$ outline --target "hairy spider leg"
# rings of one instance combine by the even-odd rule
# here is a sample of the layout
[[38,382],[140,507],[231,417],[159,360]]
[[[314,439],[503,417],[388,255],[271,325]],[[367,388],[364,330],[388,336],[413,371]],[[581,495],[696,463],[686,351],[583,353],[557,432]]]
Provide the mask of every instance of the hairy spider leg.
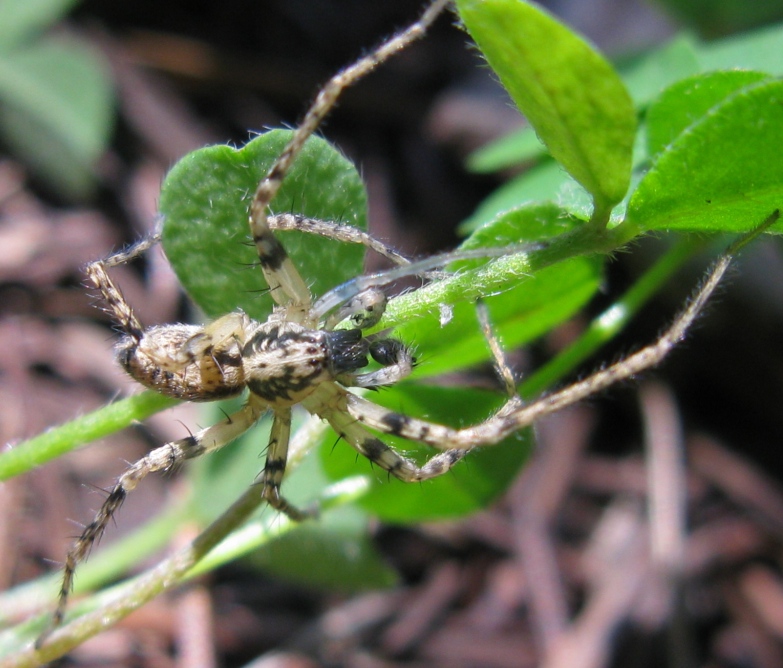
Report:
[[354,395],[335,383],[326,383],[303,402],[305,408],[328,422],[338,435],[342,438],[360,454],[395,477],[405,482],[423,481],[443,475],[467,454],[467,450],[459,449],[449,449],[435,455],[422,466],[417,465],[414,461],[400,454],[372,433],[345,410],[346,404]]
[[540,419],[608,388],[660,363],[685,335],[721,281],[736,254],[742,247],[776,222],[780,215],[777,209],[758,227],[737,239],[715,263],[686,306],[656,341],[606,368],[598,370],[584,379],[523,406],[516,394],[496,413],[480,424],[462,429],[456,429],[388,410],[353,394],[346,395],[348,413],[361,423],[382,433],[387,433],[428,444],[441,449],[460,449],[469,450],[479,446],[495,444],[517,431],[531,425]]
[[85,270],[89,279],[100,292],[106,305],[106,309],[126,335],[138,343],[143,337],[144,329],[133,310],[109,275],[107,269],[132,261],[160,241],[160,235],[156,233],[139,241],[135,244],[104,259],[88,264]]
[[399,265],[405,265],[410,264],[410,260],[403,255],[374,237],[360,229],[351,225],[311,218],[302,215],[289,213],[271,215],[267,216],[267,224],[272,231],[294,231],[317,235],[336,241],[363,245]]
[[306,141],[316,130],[324,118],[334,106],[344,89],[354,84],[390,57],[424,35],[430,25],[447,5],[450,0],[435,0],[425,11],[417,22],[395,35],[380,46],[331,78],[320,91],[288,143],[259,184],[251,203],[249,220],[251,236],[256,245],[260,263],[274,300],[281,305],[291,304],[295,306],[308,308],[312,302],[310,291],[291,261],[281,243],[274,237],[268,222],[268,208],[280,188],[294,161],[301,151]]
[[[484,300],[479,300],[476,304],[477,317],[484,337],[492,354],[498,376],[502,382],[507,395],[511,401],[518,397],[514,375],[507,360],[497,335],[492,327],[488,308]],[[521,399],[519,401],[521,405]]]
[[150,473],[171,470],[184,461],[218,450],[234,440],[250,428],[268,408],[265,402],[251,395],[247,403],[240,409],[216,424],[187,437],[158,447],[134,463],[119,477],[92,521],[87,525],[66,555],[61,586],[56,609],[48,625],[36,642],[36,646],[40,646],[52,631],[62,623],[70,594],[77,565],[86,558],[95,543],[99,541],[109,522],[128,494]]
[[281,409],[275,409],[273,422],[264,469],[260,477],[260,483],[263,487],[263,496],[270,506],[282,513],[294,521],[301,521],[317,515],[317,509],[299,510],[287,501],[280,493],[280,489],[287,465],[290,438],[292,414],[291,407]]

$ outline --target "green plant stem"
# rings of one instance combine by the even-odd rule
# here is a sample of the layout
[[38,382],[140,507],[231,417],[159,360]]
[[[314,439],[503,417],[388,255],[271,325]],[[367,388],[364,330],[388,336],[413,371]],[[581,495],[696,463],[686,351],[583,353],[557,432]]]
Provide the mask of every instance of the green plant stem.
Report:
[[0,454],[0,482],[33,469],[38,466],[97,439],[102,438],[174,405],[179,402],[151,391],[141,393],[113,403],[26,441]]
[[595,197],[593,199],[593,210],[590,219],[587,224],[589,226],[596,230],[600,235],[605,228],[610,220],[613,205],[617,202],[611,203]]
[[584,224],[561,236],[544,246],[524,253],[510,250],[508,256],[503,256],[477,269],[441,281],[437,281],[391,300],[383,318],[374,330],[381,330],[396,326],[427,313],[436,313],[442,305],[474,300],[505,291],[511,286],[518,285],[544,268],[574,257],[610,253],[624,246],[638,235],[639,231],[635,226],[624,223],[610,229],[603,226]]

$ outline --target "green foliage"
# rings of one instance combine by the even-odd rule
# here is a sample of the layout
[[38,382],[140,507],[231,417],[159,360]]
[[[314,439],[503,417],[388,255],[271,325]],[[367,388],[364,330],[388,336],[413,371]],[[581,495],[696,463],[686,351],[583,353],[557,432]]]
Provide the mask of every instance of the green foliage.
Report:
[[750,2],[743,0],[659,0],[661,5],[666,8],[681,21],[704,35],[716,37],[767,23],[783,20],[783,7],[778,0],[757,0]]
[[[605,257],[648,231],[677,230],[679,242],[618,303],[594,322],[581,340],[520,388],[526,396],[549,388],[616,332],[700,245],[682,231],[716,234],[751,230],[783,203],[783,172],[777,152],[783,143],[783,89],[775,77],[781,60],[760,56],[783,41],[781,30],[750,36],[724,47],[682,38],[624,67],[628,87],[595,49],[543,11],[520,0],[456,0],[464,25],[533,127],[484,151],[471,162],[483,171],[533,161],[539,164],[494,193],[462,228],[474,232],[464,242],[465,249],[524,244],[527,250],[490,261],[459,262],[448,277],[393,299],[379,329],[395,327],[400,337],[417,345],[422,364],[411,379],[370,398],[392,409],[457,426],[479,423],[504,401],[501,394],[424,384],[428,375],[456,370],[492,359],[475,320],[473,302],[484,298],[506,347],[528,342],[572,317],[598,289]],[[287,534],[284,545],[269,547],[273,530],[287,521],[261,516],[254,539],[234,538],[233,555],[267,544],[266,552],[256,558],[269,570],[333,586],[388,583],[391,578],[362,536],[369,516],[396,522],[419,522],[471,513],[498,497],[524,463],[533,444],[528,430],[473,454],[449,475],[421,485],[405,485],[376,472],[323,426],[308,426],[303,441],[320,452],[297,467],[304,450],[295,456],[283,492],[298,504],[329,498],[332,505],[357,500],[346,515]],[[248,206],[256,186],[290,134],[276,131],[259,137],[241,149],[211,147],[186,156],[168,175],[161,194],[165,249],[176,273],[196,303],[211,318],[239,308],[262,320],[271,308],[252,247],[246,247]],[[312,138],[271,209],[364,226],[366,215],[365,191],[354,168],[325,141]],[[201,525],[214,519],[258,474],[267,436],[262,426],[225,450],[197,464],[189,513]],[[280,236],[317,296],[361,272],[362,250],[297,233]],[[427,448],[389,438],[393,445],[418,460],[432,454]],[[329,481],[358,480],[366,480],[346,496],[329,492]],[[711,62],[727,67],[732,56],[738,66],[753,64],[756,70],[709,72]],[[327,556],[322,569],[299,557],[315,550]]]
[[0,131],[3,141],[55,189],[66,197],[77,198],[88,194],[94,183],[93,166],[106,146],[113,119],[113,93],[108,73],[93,50],[74,37],[42,35],[43,30],[59,19],[75,4],[75,0],[0,0]]
[[636,120],[631,99],[618,76],[606,60],[586,42],[536,6],[505,0],[458,0],[457,5],[466,27],[519,108],[527,118],[550,153],[593,197],[596,211],[602,213],[623,198],[629,184],[631,155]]
[[[779,147],[783,144],[783,81],[763,80],[746,85],[721,98],[720,94],[730,90],[718,75],[703,82],[706,86],[715,85],[718,102],[681,131],[668,145],[655,156],[653,165],[643,177],[628,204],[627,221],[643,229],[673,229],[707,231],[747,231],[780,205],[783,180],[783,163],[780,159]],[[682,112],[682,103],[673,123],[660,123],[660,114],[652,115],[648,124],[654,137],[670,133],[689,114]],[[697,98],[697,106],[705,101],[705,96]]]
[[649,107],[646,114],[647,152],[648,156],[655,156],[664,151],[680,134],[707,114],[712,107],[720,103],[732,93],[752,84],[768,78],[765,74],[744,70],[733,70],[706,73],[687,77],[665,89]]
[[[713,43],[703,43],[690,36],[677,37],[665,45],[624,64],[619,71],[637,107],[641,127],[634,146],[633,177],[636,187],[613,213],[613,222],[629,224],[629,236],[650,229],[672,229],[715,232],[749,230],[780,204],[780,165],[773,152],[783,137],[778,117],[779,89],[771,79],[783,73],[783,66],[777,55],[783,47],[783,27],[774,27]],[[547,158],[543,147],[537,152],[531,136],[541,132],[530,116],[531,127],[496,141],[473,154],[468,164],[482,173],[538,161],[539,165],[499,188],[460,229],[467,233],[515,206],[537,199],[535,193],[558,202],[567,211],[584,219],[586,197],[574,183],[576,175],[565,172]],[[623,209],[627,203],[631,208],[626,218]]]

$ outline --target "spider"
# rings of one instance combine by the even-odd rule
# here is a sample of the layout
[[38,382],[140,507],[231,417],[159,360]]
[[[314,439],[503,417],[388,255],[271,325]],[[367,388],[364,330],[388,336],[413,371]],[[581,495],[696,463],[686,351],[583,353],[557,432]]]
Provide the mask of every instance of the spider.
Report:
[[[300,406],[331,425],[340,437],[367,459],[403,482],[423,481],[445,474],[474,448],[493,445],[540,419],[660,362],[685,333],[719,283],[733,255],[749,237],[743,237],[722,256],[674,323],[651,345],[579,381],[525,405],[516,392],[515,381],[482,307],[478,317],[508,396],[503,406],[479,425],[455,429],[384,408],[353,392],[350,388],[375,388],[394,384],[409,375],[417,362],[408,344],[382,333],[367,335],[364,331],[378,323],[387,303],[382,287],[400,277],[423,274],[455,260],[504,255],[514,252],[514,247],[450,253],[412,263],[370,235],[348,226],[288,214],[272,215],[269,208],[299,153],[346,88],[423,34],[449,1],[435,0],[417,22],[333,77],[320,92],[290,140],[257,187],[249,211],[250,234],[275,307],[270,317],[262,323],[237,310],[203,326],[178,324],[144,328],[110,276],[108,270],[135,257],[159,241],[159,234],[87,267],[87,274],[124,334],[115,347],[119,363],[139,383],[165,395],[183,400],[206,402],[248,393],[244,406],[216,424],[155,449],[129,467],[114,484],[94,519],[88,523],[66,556],[58,603],[51,622],[35,643],[39,648],[63,620],[77,564],[84,560],[128,494],[150,473],[169,470],[186,460],[218,450],[243,434],[265,414],[272,413],[273,421],[266,461],[257,486],[263,501],[296,522],[317,515],[317,508],[299,509],[280,494],[287,461],[293,407]],[[397,263],[397,268],[349,280],[316,300],[273,231],[295,229],[369,247]],[[383,443],[383,433],[423,443],[440,450],[421,466]],[[380,367],[373,371],[362,371],[372,359]]]

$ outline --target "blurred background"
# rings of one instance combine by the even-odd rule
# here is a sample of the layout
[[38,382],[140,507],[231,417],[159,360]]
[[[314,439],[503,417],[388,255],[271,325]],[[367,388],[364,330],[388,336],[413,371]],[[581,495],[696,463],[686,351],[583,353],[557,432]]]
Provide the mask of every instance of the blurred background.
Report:
[[[238,563],[175,595],[159,599],[72,654],[69,665],[113,666],[524,666],[587,666],[783,666],[783,580],[780,573],[783,520],[779,442],[783,396],[783,269],[777,244],[768,241],[745,252],[739,270],[690,338],[658,371],[547,421],[539,427],[540,454],[500,503],[465,521],[417,527],[374,526],[373,541],[400,576],[395,588],[347,595],[284,582]],[[111,325],[83,288],[82,265],[148,233],[154,223],[158,190],[168,168],[185,153],[211,143],[243,144],[256,131],[295,124],[323,80],[418,15],[422,2],[369,3],[362,0],[85,1],[28,3],[29,16],[4,34],[14,1],[0,1],[0,440],[11,445],[135,390],[113,362]],[[409,255],[423,255],[458,244],[457,227],[509,174],[469,174],[466,157],[479,146],[521,127],[523,121],[460,31],[442,18],[428,36],[347,93],[321,132],[358,164],[369,190],[371,232]],[[199,425],[199,410],[187,405],[155,416],[145,424],[0,486],[0,584],[4,589],[37,576],[62,558],[76,530],[70,520],[86,521],[101,498],[89,488],[103,486],[152,446],[181,437],[183,425]],[[709,41],[783,20],[781,2],[563,0],[546,6],[614,59],[629,58],[687,31]],[[671,596],[647,550],[649,480],[674,485],[672,478],[652,476],[644,447],[656,438],[688,448],[689,530]],[[117,268],[116,279],[146,325],[195,317],[161,255],[154,252],[138,266]],[[659,249],[654,239],[609,266],[605,290],[584,316],[523,354],[512,353],[526,370],[552,355],[627,288]],[[653,340],[699,280],[705,259],[655,300],[592,366]],[[146,480],[144,492],[130,497],[107,543],[147,518],[185,482],[175,475]]]

